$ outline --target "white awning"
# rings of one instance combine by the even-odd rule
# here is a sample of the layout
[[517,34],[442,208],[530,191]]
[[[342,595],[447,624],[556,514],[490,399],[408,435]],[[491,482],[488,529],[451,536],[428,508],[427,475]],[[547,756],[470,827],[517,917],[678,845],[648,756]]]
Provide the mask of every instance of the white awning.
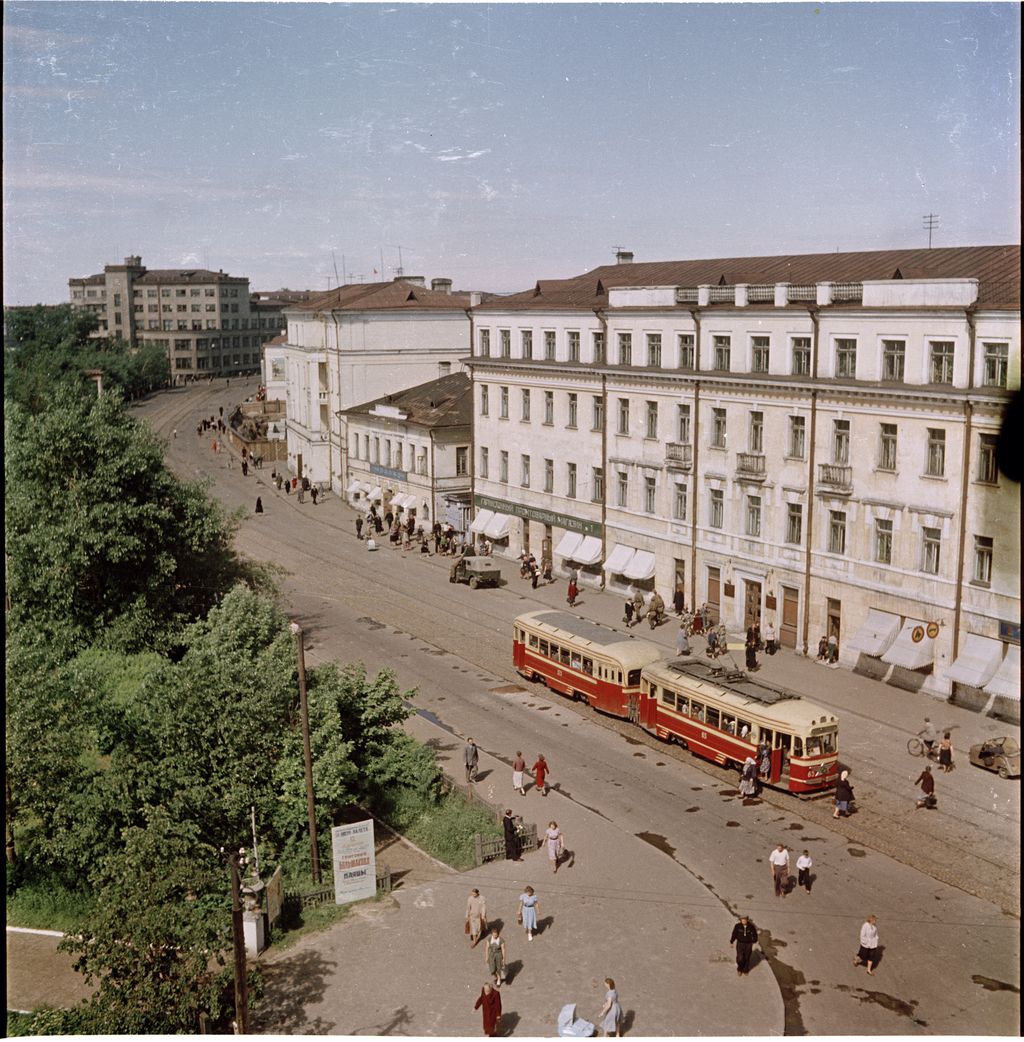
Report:
[[1021,696],[1020,687],[1020,647],[1016,645],[1008,645],[1006,656],[991,679],[983,685],[983,690],[989,693],[1015,701],[1020,701]]
[[371,492],[373,486],[365,482],[359,482],[360,490],[365,493]]
[[624,574],[626,568],[629,564],[636,551],[632,548],[621,544],[616,544],[604,565],[604,571],[615,574]]
[[582,540],[575,552],[572,559],[578,563],[584,565],[591,565],[595,563],[600,559],[602,552],[602,545],[601,540],[595,537],[585,536]]
[[358,481],[353,481],[346,489],[346,494],[353,494],[362,491],[362,483]]
[[946,672],[947,679],[980,688],[993,678],[1002,663],[1002,643],[996,639],[988,638],[975,634],[968,634],[965,642],[955,662]]
[[880,656],[889,648],[900,629],[900,616],[871,608],[866,619],[857,632],[847,643],[847,648],[876,657]]
[[913,670],[926,668],[934,663],[934,640],[927,635],[927,624],[923,621],[908,618],[892,646],[881,656],[882,661]]
[[381,486],[377,485],[371,488],[366,497],[371,500],[380,500],[382,497],[382,491]]
[[393,497],[392,502],[406,509],[416,506],[416,497],[406,493],[400,493]]
[[499,513],[495,513],[487,524],[484,534],[490,539],[502,539],[506,537],[512,520],[511,516]]
[[477,513],[473,521],[470,526],[470,532],[479,534],[483,533],[488,523],[494,516],[494,512],[487,509],[480,509]]
[[637,550],[628,564],[623,574],[628,578],[635,580],[648,580],[655,574],[656,566],[656,559],[654,554],[646,551]]
[[554,552],[556,556],[568,558],[572,558],[584,537],[579,533],[567,531],[559,542]]

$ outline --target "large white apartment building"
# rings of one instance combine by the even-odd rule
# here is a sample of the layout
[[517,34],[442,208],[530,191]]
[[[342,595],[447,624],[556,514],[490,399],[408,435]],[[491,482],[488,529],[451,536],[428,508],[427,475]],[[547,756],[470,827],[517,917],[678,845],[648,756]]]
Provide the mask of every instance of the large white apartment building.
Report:
[[480,300],[479,294],[452,293],[450,279],[434,279],[429,290],[421,277],[406,276],[384,283],[344,285],[287,309],[287,342],[275,344],[269,357],[268,382],[280,389],[282,367],[287,419],[289,469],[318,482],[329,481],[339,494],[351,480],[340,412],[356,405],[460,370],[469,345],[469,307]]
[[657,587],[667,600],[682,585],[688,605],[704,602],[734,630],[771,619],[784,645],[813,654],[823,633],[837,635],[843,661],[895,684],[997,705],[1011,714],[1019,693],[1019,488],[999,474],[994,457],[1002,410],[1020,381],[1019,245],[633,264],[630,256],[575,278],[539,282],[532,290],[473,308],[474,527],[514,557],[523,547],[579,568],[584,581],[623,591]]

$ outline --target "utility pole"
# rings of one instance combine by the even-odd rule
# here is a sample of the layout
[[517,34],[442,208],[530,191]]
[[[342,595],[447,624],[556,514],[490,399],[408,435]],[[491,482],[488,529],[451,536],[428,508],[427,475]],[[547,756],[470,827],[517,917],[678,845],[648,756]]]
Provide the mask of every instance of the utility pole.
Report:
[[305,666],[304,659],[303,632],[299,624],[293,622],[289,628],[296,639],[298,663],[298,672],[300,699],[300,710],[304,752],[305,779],[307,795],[308,823],[311,847],[312,874],[314,882],[321,883],[321,875],[317,837],[316,816],[313,783]]
[[923,216],[924,227],[928,232],[928,248],[932,249],[932,237],[933,229],[937,227],[940,219],[938,215],[930,213]]
[[239,850],[238,854],[225,854],[223,847],[220,852],[226,857],[230,870],[232,901],[232,931],[234,958],[234,985],[236,1034],[248,1034],[248,1000],[247,967],[243,923],[243,912],[241,900],[240,863],[244,864],[244,850]]

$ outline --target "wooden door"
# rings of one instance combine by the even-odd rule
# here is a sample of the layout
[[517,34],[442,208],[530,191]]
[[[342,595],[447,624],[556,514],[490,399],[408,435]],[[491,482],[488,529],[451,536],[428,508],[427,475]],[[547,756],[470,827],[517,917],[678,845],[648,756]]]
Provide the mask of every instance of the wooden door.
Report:
[[782,612],[779,630],[779,639],[781,646],[795,649],[797,645],[797,631],[799,598],[798,589],[782,586]]
[[720,568],[708,566],[707,571],[707,591],[706,600],[709,611],[711,625],[717,624],[720,618],[720,597]]
[[762,588],[761,583],[749,580],[744,580],[744,629],[749,628],[755,625],[760,625],[761,611],[761,594]]

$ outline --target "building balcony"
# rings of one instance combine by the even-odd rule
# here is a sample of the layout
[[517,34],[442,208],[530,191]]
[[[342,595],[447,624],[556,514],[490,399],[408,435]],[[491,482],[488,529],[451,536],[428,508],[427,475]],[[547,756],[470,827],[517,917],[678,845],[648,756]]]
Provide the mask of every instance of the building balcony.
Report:
[[766,456],[761,453],[737,453],[736,476],[738,480],[754,481],[763,482],[766,478]]
[[665,461],[667,469],[689,471],[692,467],[692,448],[691,444],[671,443],[666,443],[665,450]]
[[852,467],[848,465],[828,464],[819,464],[818,487],[824,492],[847,495],[851,494],[853,490],[852,477]]
[[324,403],[328,402],[329,396],[329,391],[321,388],[318,392],[318,398],[319,402]]

